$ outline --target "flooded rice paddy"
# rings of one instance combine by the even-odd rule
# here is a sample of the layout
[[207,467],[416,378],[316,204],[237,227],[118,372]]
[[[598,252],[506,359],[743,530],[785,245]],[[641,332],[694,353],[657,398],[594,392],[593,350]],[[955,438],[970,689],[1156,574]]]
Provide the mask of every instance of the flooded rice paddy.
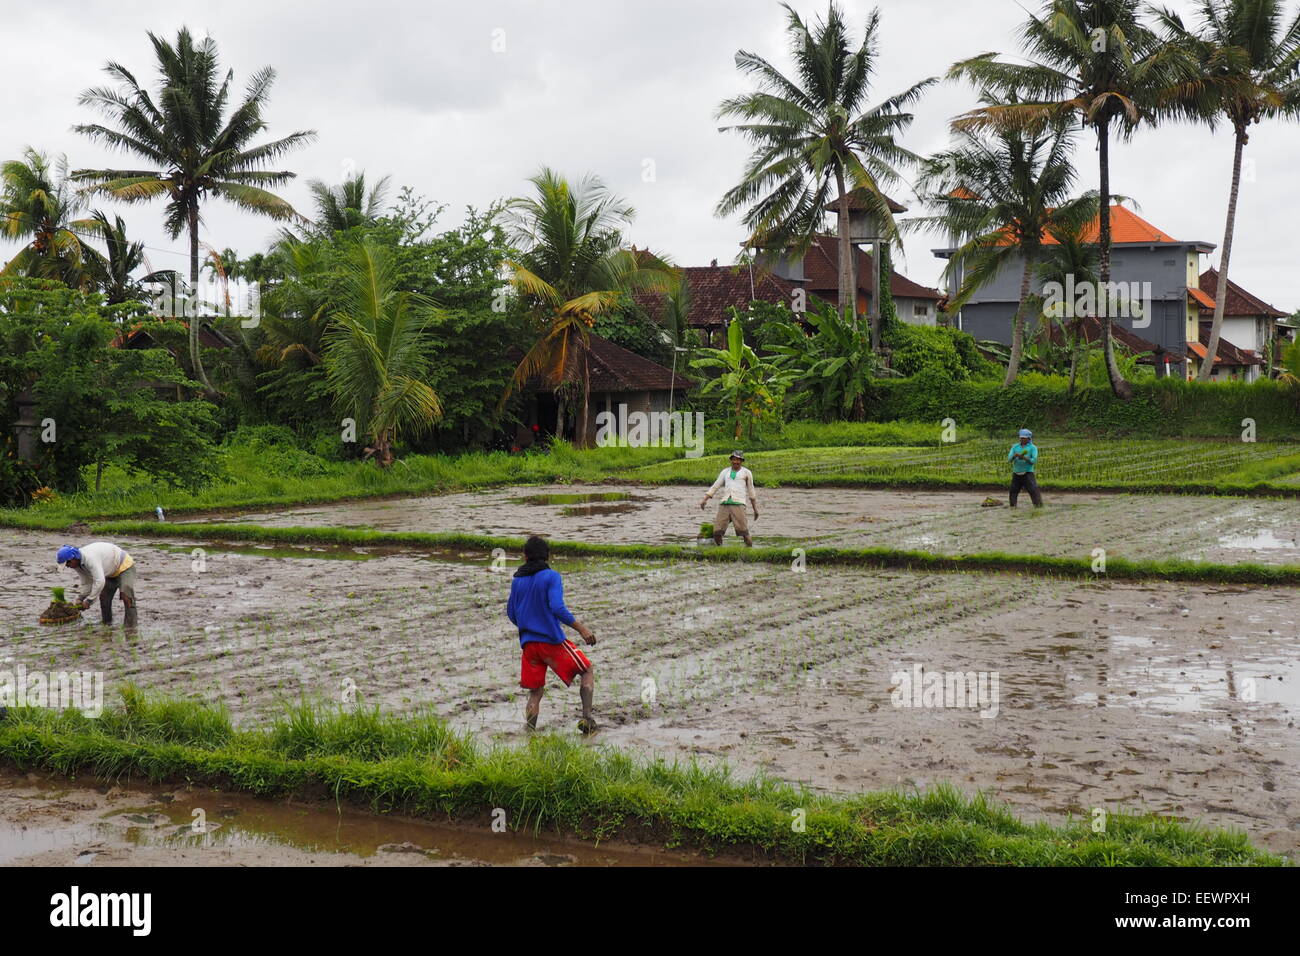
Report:
[[[1109,556],[1133,559],[1187,559],[1226,563],[1300,564],[1300,502],[1290,499],[1052,493],[1050,485],[1043,489],[1048,506],[1036,512],[1025,499],[1019,509],[980,507],[989,493],[851,489],[759,488],[760,518],[752,524],[756,543],[789,546],[888,547],[948,554],[995,552],[1088,558],[1095,548],[1104,548]],[[691,544],[697,537],[701,521],[712,521],[714,508],[699,510],[705,487],[673,486],[636,486],[604,491],[575,491],[573,486],[522,487],[399,500],[359,501],[178,520],[251,523],[269,526],[332,526],[393,531],[473,533],[514,536],[537,533],[558,539],[614,543]]]
[[[1175,584],[1101,584],[995,574],[931,574],[808,565],[803,574],[781,565],[620,561],[587,557],[581,563],[558,560],[570,607],[595,630],[596,711],[605,728],[594,740],[650,754],[715,761],[835,791],[923,787],[944,781],[991,794],[1028,819],[1060,820],[1095,808],[1149,810],[1247,830],[1260,846],[1294,855],[1300,847],[1300,741],[1295,732],[1300,713],[1300,590]],[[517,639],[503,612],[515,555],[500,569],[486,553],[357,548],[346,561],[332,551],[123,540],[139,567],[140,630],[103,629],[89,612],[81,625],[46,629],[33,624],[51,585],[72,583],[52,565],[58,534],[5,531],[0,556],[9,586],[0,595],[1,667],[101,670],[111,688],[129,681],[152,691],[225,702],[236,721],[252,720],[306,697],[335,701],[350,684],[364,703],[399,712],[430,709],[487,740],[509,745],[523,741]],[[997,675],[996,706],[900,706],[900,676],[921,673]],[[554,683],[542,708],[542,729],[576,735],[577,693]],[[905,493],[881,521],[951,512],[957,502]],[[516,506],[547,511],[532,528],[566,537],[550,512],[597,501]],[[1033,530],[1049,518],[978,509]],[[619,505],[684,489],[632,490]],[[1211,508],[1272,503],[1196,499]],[[429,512],[411,505],[411,522],[428,520]],[[1109,505],[1117,499],[1096,497],[1077,504]],[[571,518],[586,528],[603,519]]]

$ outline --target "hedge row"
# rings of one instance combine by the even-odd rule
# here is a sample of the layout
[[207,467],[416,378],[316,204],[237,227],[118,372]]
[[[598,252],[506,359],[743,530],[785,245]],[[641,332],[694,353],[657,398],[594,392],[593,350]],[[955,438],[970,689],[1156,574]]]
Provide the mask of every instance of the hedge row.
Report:
[[909,378],[876,382],[877,400],[871,409],[874,420],[940,421],[952,417],[960,428],[1003,431],[1021,427],[1125,437],[1176,437],[1183,436],[1241,438],[1244,419],[1254,419],[1257,440],[1300,439],[1300,390],[1276,381],[1201,383],[1169,378],[1133,384],[1133,398],[1126,402],[1115,397],[1109,388],[1080,388],[1070,397],[1065,381],[1037,379],[1005,388],[995,381],[957,381],[929,370]]

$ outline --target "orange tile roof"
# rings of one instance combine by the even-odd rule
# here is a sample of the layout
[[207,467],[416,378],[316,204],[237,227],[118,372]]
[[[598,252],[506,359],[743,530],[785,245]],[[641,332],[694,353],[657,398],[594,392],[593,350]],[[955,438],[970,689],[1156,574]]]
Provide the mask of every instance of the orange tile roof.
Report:
[[[1178,241],[1143,219],[1131,210],[1119,205],[1113,205],[1110,209],[1111,239],[1113,244],[1136,243],[1177,243]],[[1080,240],[1085,243],[1095,243],[1099,241],[1099,229],[1100,219],[1099,215],[1080,231]],[[1044,245],[1054,245],[1060,242],[1046,231],[1041,240]],[[1010,244],[1009,238],[1004,244]]]
[[1188,290],[1189,297],[1203,307],[1213,310],[1215,307],[1215,300],[1208,295],[1205,291],[1197,288],[1189,287]]

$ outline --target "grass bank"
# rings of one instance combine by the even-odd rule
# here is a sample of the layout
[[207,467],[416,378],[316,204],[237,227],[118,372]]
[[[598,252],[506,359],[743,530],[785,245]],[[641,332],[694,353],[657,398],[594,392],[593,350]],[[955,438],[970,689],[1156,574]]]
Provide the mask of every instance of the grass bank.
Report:
[[[161,506],[167,514],[189,514],[240,508],[274,508],[378,497],[436,494],[511,484],[598,482],[621,476],[644,465],[683,458],[683,448],[614,446],[578,450],[563,441],[529,453],[477,452],[454,455],[407,455],[385,471],[368,462],[325,459],[295,444],[288,429],[243,429],[220,450],[222,477],[202,488],[187,490],[136,477],[113,465],[104,472],[100,490],[62,494],[24,509],[0,509],[0,525],[52,529],[95,518],[142,518]],[[788,448],[812,443],[828,446],[939,445],[941,429],[925,423],[893,422],[889,423],[793,423],[757,442],[759,447]],[[710,430],[705,437],[705,448],[731,450],[735,442],[719,430]],[[94,484],[93,469],[86,469],[85,481]]]
[[[1300,565],[1225,564],[1177,560],[1133,560],[1109,557],[1103,574],[1092,571],[1092,556],[1074,558],[988,552],[954,555],[886,548],[809,547],[803,550],[807,565],[844,565],[940,572],[978,571],[1089,579],[1178,581],[1300,586]],[[236,524],[176,524],[163,522],[115,521],[93,524],[94,533],[154,538],[282,544],[316,544],[350,546],[398,546],[419,549],[456,549],[482,551],[486,558],[496,547],[519,555],[525,539],[518,537],[429,532],[396,532],[330,527],[272,527]],[[783,547],[725,548],[638,544],[607,544],[551,539],[552,554],[651,560],[739,561],[788,565],[792,559],[792,550]]]
[[1150,815],[1108,814],[1104,833],[1093,833],[1090,819],[1059,826],[1024,823],[1000,807],[943,786],[922,794],[876,793],[847,796],[814,793],[764,777],[738,781],[725,769],[651,760],[550,735],[533,738],[526,747],[484,749],[431,715],[396,717],[362,709],[350,713],[302,704],[267,725],[235,729],[225,711],[183,700],[152,700],[129,688],[122,703],[93,721],[79,714],[17,707],[0,724],[0,758],[16,766],[110,780],[135,777],[244,791],[267,797],[338,800],[374,810],[425,818],[488,822],[494,808],[504,808],[509,827],[553,830],[591,840],[626,838],[791,864],[856,865],[1194,866],[1281,865],[1282,860],[1251,847],[1245,835],[1208,829]]
[[263,448],[251,451],[245,447],[230,452],[225,463],[230,477],[190,492],[149,482],[130,482],[120,475],[102,491],[66,495],[22,509],[0,509],[0,525],[53,529],[96,518],[143,517],[161,506],[168,515],[242,508],[274,508],[378,497],[436,494],[508,484],[596,482],[635,467],[681,455],[681,448],[612,448],[577,450],[561,444],[549,452],[513,455],[502,452],[464,454],[459,456],[409,456],[383,471],[368,462],[330,462],[296,450]]
[[[577,450],[561,442],[544,452],[408,456],[384,471],[367,462],[328,460],[292,445],[250,439],[223,449],[223,478],[201,489],[185,490],[141,480],[110,467],[101,490],[62,495],[21,509],[0,509],[0,525],[54,530],[95,519],[146,517],[161,506],[167,514],[190,514],[238,509],[270,509],[379,497],[427,495],[513,484],[625,482],[655,484],[709,484],[726,462],[725,453],[688,460],[681,449],[612,447]],[[781,432],[747,445],[748,462],[761,486],[1002,490],[1007,480],[1006,452],[1011,440],[964,435],[960,443],[943,443],[941,429],[928,423],[892,422],[888,423],[791,423]],[[1179,440],[1112,441],[1055,435],[1041,444],[1040,479],[1048,490],[1279,497],[1300,497],[1300,456],[1294,444]],[[733,440],[710,431],[707,448],[731,450]]]

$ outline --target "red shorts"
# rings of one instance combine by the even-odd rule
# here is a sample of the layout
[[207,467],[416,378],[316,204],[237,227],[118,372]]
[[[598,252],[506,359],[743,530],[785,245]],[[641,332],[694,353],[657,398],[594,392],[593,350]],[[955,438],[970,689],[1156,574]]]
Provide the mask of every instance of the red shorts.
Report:
[[545,684],[546,670],[548,666],[566,685],[570,685],[575,676],[584,673],[592,666],[590,661],[572,641],[565,640],[562,644],[537,641],[530,641],[524,644],[522,650],[520,683],[523,688],[531,690],[542,688]]

